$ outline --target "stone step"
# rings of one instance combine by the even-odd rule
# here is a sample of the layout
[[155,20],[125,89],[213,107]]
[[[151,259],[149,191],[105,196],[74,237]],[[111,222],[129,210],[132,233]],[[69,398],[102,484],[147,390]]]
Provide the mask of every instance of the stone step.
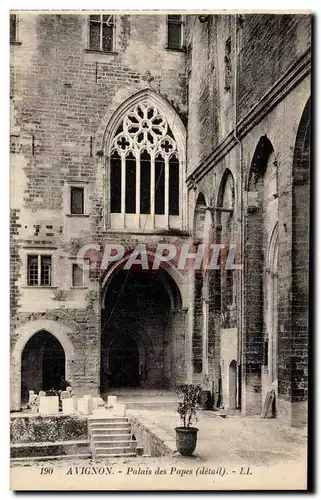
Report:
[[33,463],[36,461],[57,460],[61,460],[61,459],[65,460],[86,459],[88,459],[92,457],[91,453],[87,453],[85,454],[73,454],[59,455],[55,455],[28,457],[20,457],[12,458],[11,457],[10,462],[15,463],[28,462],[32,461]]
[[108,440],[117,442],[118,441],[125,441],[131,439],[131,434],[129,431],[126,435],[126,433],[112,434],[107,433],[95,434],[92,435],[92,440],[96,442]]
[[120,457],[118,458],[125,457],[136,457],[136,453],[132,452],[126,452],[124,453],[118,453],[112,454],[98,453],[96,456],[96,458],[108,458],[112,457],[115,458]]
[[126,429],[130,428],[130,424],[128,423],[104,423],[106,422],[101,423],[95,422],[96,423],[90,425],[89,428],[89,430],[90,432],[94,430],[101,429],[107,430],[122,429]]
[[130,434],[131,430],[129,424],[128,426],[111,428],[102,427],[98,426],[93,428],[90,428],[90,434],[93,435],[101,434],[108,435],[113,435],[126,433]]
[[107,447],[103,446],[105,447],[96,447],[95,450],[95,457],[101,456],[101,454],[103,454],[107,456],[116,456],[128,453],[133,453],[135,457],[135,450],[134,448],[130,446],[111,447]]
[[133,441],[130,439],[119,441],[110,441],[106,439],[99,441],[93,440],[93,444],[94,444],[96,450],[99,448],[103,447],[110,448],[118,448],[126,447],[135,448],[136,446],[136,441]]
[[177,408],[178,402],[176,401],[167,401],[151,402],[151,400],[147,401],[124,401],[124,404],[126,404],[126,408],[129,409],[137,409],[158,410],[167,409],[176,410]]
[[128,423],[128,418],[126,417],[115,417],[101,416],[93,415],[88,417],[88,421],[89,425],[91,425],[97,423],[112,423],[110,424],[119,423]]
[[10,452],[11,458],[33,457],[46,456],[63,456],[78,455],[85,456],[90,450],[90,444],[89,440],[76,440],[72,441],[41,442],[29,443],[22,443],[12,444],[10,447]]

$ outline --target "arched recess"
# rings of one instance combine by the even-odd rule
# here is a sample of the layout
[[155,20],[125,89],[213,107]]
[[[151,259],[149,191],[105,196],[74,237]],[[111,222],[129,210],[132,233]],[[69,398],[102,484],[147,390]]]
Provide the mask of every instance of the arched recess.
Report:
[[[102,395],[106,394],[110,387],[116,387],[138,385],[144,388],[149,387],[167,387],[169,383],[177,383],[180,377],[184,377],[185,367],[185,311],[182,307],[182,299],[178,285],[164,267],[152,271],[152,266],[144,271],[138,264],[126,269],[124,267],[129,256],[107,271],[103,279],[103,303],[101,333],[101,391]],[[152,264],[155,253],[148,252]]]
[[47,320],[43,319],[25,323],[16,329],[14,333],[17,337],[17,340],[13,347],[11,355],[10,370],[11,368],[11,410],[19,410],[21,405],[21,360],[23,351],[25,346],[32,336],[41,331],[46,331],[53,335],[59,342],[63,348],[65,353],[65,374],[67,379],[72,383],[71,374],[71,365],[75,356],[74,348],[69,336],[72,332],[72,330],[66,326],[53,320]]
[[40,391],[47,391],[51,389],[60,390],[62,381],[66,379],[65,366],[65,353],[63,348],[58,339],[46,330],[41,330],[33,335],[28,341],[23,349],[21,361],[21,404],[28,402],[29,390],[33,390],[37,393]]
[[186,229],[186,187],[185,183],[186,171],[186,133],[184,125],[175,110],[159,95],[147,88],[132,96],[119,106],[108,121],[102,139],[101,152],[107,160],[106,169],[106,188],[105,192],[106,226],[112,229],[125,230]]
[[[204,272],[203,265],[194,267],[193,261],[190,261],[190,265],[189,270],[194,292],[193,311],[192,351],[193,377],[195,382],[199,382],[204,366],[204,358],[205,352],[204,347],[205,335],[207,338],[207,318],[204,314]],[[203,193],[199,193],[195,205],[193,221],[193,233],[192,231],[194,252],[198,251],[199,245],[204,245],[204,235],[206,212],[206,201]]]
[[278,253],[279,231],[279,224],[276,223],[271,236],[267,253],[266,268],[266,317],[265,326],[267,346],[267,360],[269,383],[270,387],[273,386],[277,394],[277,383],[278,375],[277,370],[278,348]]
[[278,174],[276,156],[273,146],[268,137],[265,135],[260,137],[254,152],[247,180],[247,198],[244,229],[245,252],[244,257],[244,328],[245,336],[244,343],[245,349],[243,353],[243,381],[246,385],[246,390],[242,391],[243,396],[248,398],[244,405],[247,412],[256,414],[261,412],[262,404],[262,397],[261,392],[264,387],[262,376],[262,366],[267,366],[268,358],[267,307],[269,297],[267,293],[267,285],[268,277],[266,272],[267,252],[269,242],[274,227],[278,220]]
[[233,175],[229,169],[225,169],[220,184],[217,196],[217,205],[218,209],[216,212],[216,241],[225,247],[221,249],[220,256],[220,276],[221,306],[222,328],[236,327],[236,283],[234,270],[225,265],[227,260],[230,245],[235,243],[235,184]]
[[[230,366],[231,359],[238,360],[237,306],[236,296],[237,284],[237,277],[236,272],[230,264],[237,262],[237,253],[239,249],[233,245],[237,242],[235,206],[236,204],[235,196],[236,192],[234,177],[230,169],[226,168],[221,178],[217,195],[215,218],[216,241],[221,244],[220,257],[220,265],[216,273],[214,286],[215,288],[215,295],[220,298],[218,303],[220,316],[216,318],[216,322],[218,333],[215,344],[215,356],[217,360],[217,364],[220,363],[220,370],[217,365],[215,371],[217,378],[216,382],[217,392],[217,400],[227,407],[236,408],[236,400],[238,364],[235,360],[235,365]],[[232,244],[234,248],[234,259],[230,263],[232,248]],[[231,382],[233,385],[233,398],[231,395]],[[219,374],[221,374],[221,388],[219,382]]]
[[[311,99],[309,98],[303,111],[297,133],[293,156],[293,193],[292,216],[292,286],[291,293],[292,301],[291,308],[292,324],[291,331],[292,345],[291,362],[287,365],[291,370],[291,397],[293,403],[303,403],[307,401],[308,387],[308,359],[309,337],[309,284],[310,280],[309,267],[309,250],[313,232],[310,222],[310,194],[311,128]],[[302,411],[302,422],[307,415]]]
[[207,204],[203,193],[199,193],[196,202],[194,211],[193,224],[193,239],[194,243],[202,243],[204,238],[204,228],[205,224],[206,208]]

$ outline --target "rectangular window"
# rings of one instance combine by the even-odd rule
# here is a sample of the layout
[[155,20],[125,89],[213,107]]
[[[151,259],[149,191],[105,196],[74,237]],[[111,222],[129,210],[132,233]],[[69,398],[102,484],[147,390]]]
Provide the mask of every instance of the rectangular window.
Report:
[[157,157],[155,161],[155,214],[165,214],[165,163],[163,157]]
[[41,274],[40,278],[41,286],[51,286],[51,256],[46,256],[42,255],[41,258]]
[[226,91],[230,90],[232,79],[231,55],[231,37],[230,37],[226,40],[225,47],[225,55],[224,59],[225,67],[225,89]]
[[10,43],[12,42],[16,42],[17,40],[17,15],[11,14],[10,15]]
[[79,264],[72,264],[72,286],[75,287],[82,287],[84,284],[83,269],[82,269],[77,265]]
[[71,214],[84,214],[84,188],[82,187],[71,187],[70,190],[70,206]]
[[181,15],[168,15],[167,17],[168,35],[167,48],[175,50],[182,50],[182,28],[183,24]]
[[107,52],[112,52],[114,49],[114,33],[115,23],[113,15],[89,15],[89,49],[98,51]]
[[28,286],[51,286],[51,256],[45,255],[28,255],[28,260],[27,267],[28,265],[27,274],[27,282]]
[[19,153],[19,136],[14,135],[10,135],[10,153],[15,154],[15,153]]
[[136,159],[133,155],[129,155],[126,159],[126,173],[125,180],[126,178],[125,201],[125,212],[129,214],[134,214],[136,211]]
[[36,255],[29,255],[28,258],[28,281],[27,279],[28,286],[38,286],[39,282],[38,281],[38,274],[39,269],[38,268],[38,256]]
[[151,171],[151,166],[150,155],[145,151],[141,156],[140,165],[140,176],[141,180],[140,189],[140,214],[150,214],[150,197],[151,191],[150,187]]
[[174,156],[169,161],[169,215],[179,215],[179,163],[178,159]]
[[228,305],[232,305],[234,303],[233,296],[233,270],[227,270],[226,273],[226,302]]
[[121,213],[121,184],[122,180],[121,171],[121,159],[118,154],[114,154],[111,159],[110,174],[110,184],[112,188],[110,191],[111,207],[111,213]]

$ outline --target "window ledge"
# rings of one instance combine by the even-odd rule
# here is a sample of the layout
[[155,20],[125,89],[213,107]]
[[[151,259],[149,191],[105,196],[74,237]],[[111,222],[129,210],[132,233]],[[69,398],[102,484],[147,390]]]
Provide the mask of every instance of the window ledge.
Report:
[[114,51],[106,51],[91,49],[85,49],[85,52],[88,53],[93,53],[107,55],[118,55],[118,52]]
[[17,46],[22,45],[22,42],[18,41],[10,41],[10,45],[19,45]]
[[165,47],[165,50],[173,52],[178,52],[185,53],[186,51],[185,47],[179,48]]
[[70,286],[70,288],[69,286],[70,290],[81,290],[89,288],[86,286]]
[[75,217],[85,218],[89,217],[89,214],[66,214],[66,217],[77,218]]
[[20,288],[27,289],[56,289],[59,287],[57,286],[49,286],[33,285],[25,285],[20,287]]

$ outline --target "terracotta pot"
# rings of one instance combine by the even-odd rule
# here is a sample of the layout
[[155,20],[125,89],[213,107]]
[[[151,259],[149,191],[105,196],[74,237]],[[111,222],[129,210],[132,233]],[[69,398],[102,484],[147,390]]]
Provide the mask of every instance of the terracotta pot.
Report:
[[197,438],[197,433],[199,429],[194,427],[187,428],[181,427],[176,427],[176,445],[177,449],[181,455],[186,456],[191,456],[196,448]]

